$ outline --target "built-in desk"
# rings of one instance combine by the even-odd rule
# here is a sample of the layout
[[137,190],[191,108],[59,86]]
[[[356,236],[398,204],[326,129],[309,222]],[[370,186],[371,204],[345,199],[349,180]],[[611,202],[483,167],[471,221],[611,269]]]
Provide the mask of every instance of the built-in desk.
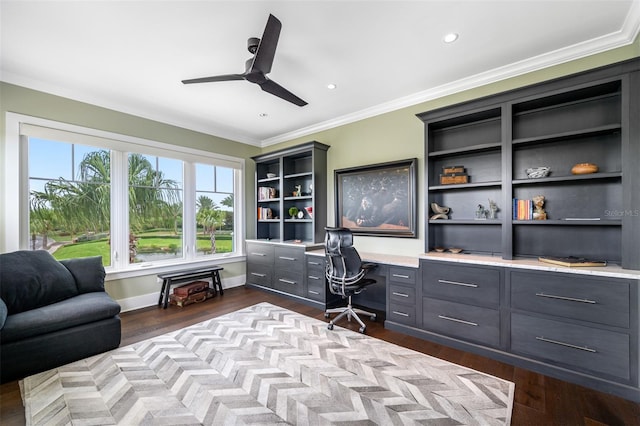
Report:
[[[363,262],[376,264],[378,266],[367,274],[367,277],[376,280],[376,284],[368,286],[365,291],[351,298],[355,305],[387,313],[386,317],[396,317],[401,321],[405,322],[415,316],[415,294],[409,287],[416,285],[417,270],[420,264],[418,256],[405,256],[363,252],[358,252]],[[307,256],[325,257],[324,249],[307,251]],[[409,304],[409,309],[404,308]]]

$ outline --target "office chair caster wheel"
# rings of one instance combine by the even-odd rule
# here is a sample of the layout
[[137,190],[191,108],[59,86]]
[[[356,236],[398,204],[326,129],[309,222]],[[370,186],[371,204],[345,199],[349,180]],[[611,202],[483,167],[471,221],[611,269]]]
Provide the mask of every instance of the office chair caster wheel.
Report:
[[375,322],[377,317],[376,314],[373,314],[370,318],[370,320]]
[[334,325],[330,323],[327,325],[327,329],[332,330],[333,330],[334,326]]
[[360,327],[359,330],[360,333],[363,334],[365,333],[366,327]]
[[325,318],[329,318],[330,316],[330,314],[329,313],[325,313],[324,316]]

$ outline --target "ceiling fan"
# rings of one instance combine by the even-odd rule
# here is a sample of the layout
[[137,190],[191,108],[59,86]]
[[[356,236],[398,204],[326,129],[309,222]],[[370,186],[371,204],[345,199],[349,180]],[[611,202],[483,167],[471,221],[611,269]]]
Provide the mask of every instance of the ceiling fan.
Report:
[[182,80],[182,84],[186,84],[240,80],[246,80],[252,83],[258,84],[262,90],[272,94],[301,107],[308,103],[295,95],[266,76],[271,70],[282,25],[280,21],[274,16],[270,14],[261,39],[253,37],[249,38],[247,43],[247,47],[250,53],[255,55],[246,61],[245,66],[245,72],[241,74],[230,74],[199,78],[194,79]]

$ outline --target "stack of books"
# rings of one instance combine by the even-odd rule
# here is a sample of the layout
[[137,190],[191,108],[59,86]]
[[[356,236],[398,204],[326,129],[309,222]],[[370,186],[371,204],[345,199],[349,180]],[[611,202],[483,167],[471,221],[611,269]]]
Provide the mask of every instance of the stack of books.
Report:
[[533,220],[533,211],[534,209],[532,200],[526,200],[514,198],[513,201],[513,220]]

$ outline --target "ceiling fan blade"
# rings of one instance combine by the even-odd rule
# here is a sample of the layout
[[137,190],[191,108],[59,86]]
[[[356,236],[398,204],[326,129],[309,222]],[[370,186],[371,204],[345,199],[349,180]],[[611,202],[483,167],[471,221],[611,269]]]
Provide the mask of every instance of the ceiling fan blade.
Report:
[[271,70],[282,25],[280,21],[274,16],[270,14],[261,39],[254,57],[250,72],[260,72],[267,75]]
[[283,99],[301,107],[307,105],[307,102],[298,97],[272,80],[266,78],[265,81],[259,84],[262,90],[272,94]]
[[229,81],[236,80],[244,80],[245,76],[242,74],[226,74],[228,75],[223,75],[207,77],[193,79],[183,80],[182,81],[183,84],[202,83],[213,82]]

